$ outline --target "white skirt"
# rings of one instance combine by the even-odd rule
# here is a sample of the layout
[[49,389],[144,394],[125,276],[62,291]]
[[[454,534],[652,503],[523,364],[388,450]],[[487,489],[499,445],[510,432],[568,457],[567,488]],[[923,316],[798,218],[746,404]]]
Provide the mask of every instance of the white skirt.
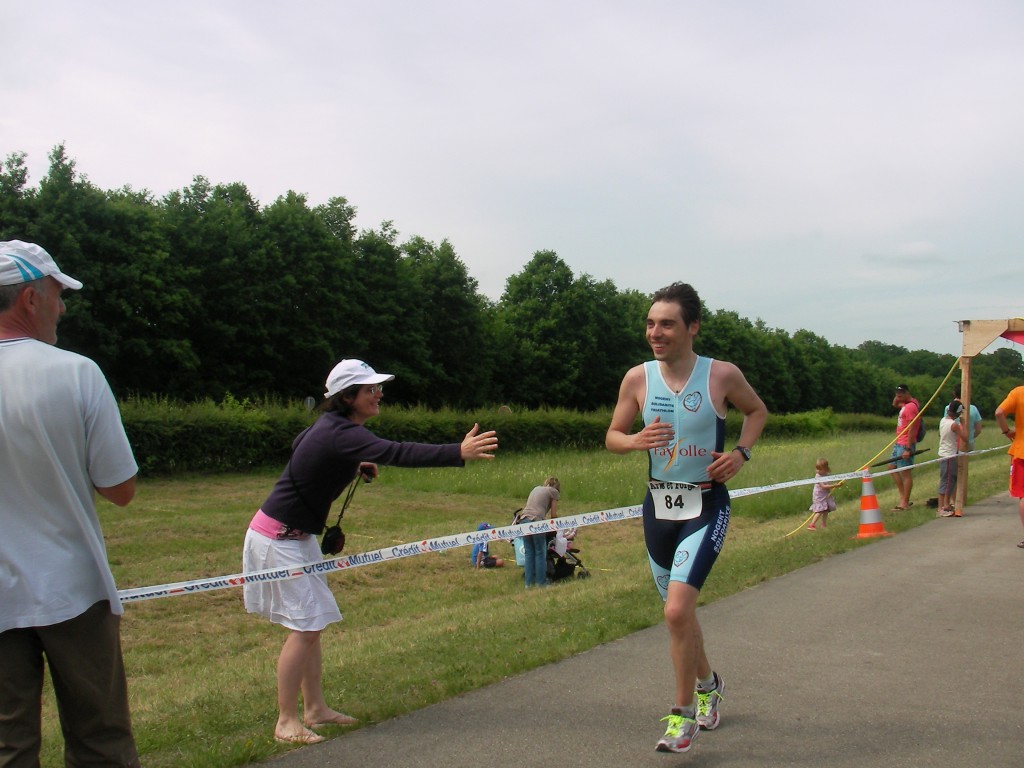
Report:
[[[248,582],[243,585],[244,603],[247,611],[261,615],[273,622],[295,631],[321,631],[329,624],[342,619],[337,603],[328,585],[325,574],[308,574],[296,578],[273,581]],[[282,540],[272,539],[250,529],[246,533],[243,551],[243,573],[279,568],[288,568],[322,559],[318,539],[312,535],[303,540]]]

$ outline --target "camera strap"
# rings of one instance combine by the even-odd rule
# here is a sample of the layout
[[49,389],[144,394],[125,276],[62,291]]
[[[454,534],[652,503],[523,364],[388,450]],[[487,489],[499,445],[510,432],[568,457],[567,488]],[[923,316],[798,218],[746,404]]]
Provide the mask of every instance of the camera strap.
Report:
[[336,523],[325,530],[320,543],[321,552],[325,555],[338,555],[344,550],[345,540],[345,535],[341,528],[341,523],[344,513],[352,499],[358,484],[359,476],[357,475],[349,486],[347,494],[339,512]]
[[337,520],[335,525],[340,526],[342,518],[352,499],[359,484],[360,476],[358,473],[349,486],[343,503],[339,511]]

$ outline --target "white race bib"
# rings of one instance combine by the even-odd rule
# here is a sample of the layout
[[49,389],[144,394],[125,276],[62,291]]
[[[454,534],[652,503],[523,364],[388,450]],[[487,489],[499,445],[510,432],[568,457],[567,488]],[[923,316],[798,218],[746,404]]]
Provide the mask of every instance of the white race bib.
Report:
[[660,520],[679,521],[690,520],[699,516],[702,511],[702,494],[700,486],[688,483],[660,481],[651,480],[649,484],[656,516]]

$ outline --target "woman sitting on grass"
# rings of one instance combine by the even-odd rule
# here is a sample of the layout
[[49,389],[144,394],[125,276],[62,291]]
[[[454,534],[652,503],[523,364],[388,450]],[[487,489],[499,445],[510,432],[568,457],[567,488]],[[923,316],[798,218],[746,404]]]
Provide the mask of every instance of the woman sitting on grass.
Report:
[[[328,377],[322,415],[293,441],[292,455],[276,485],[251,522],[244,543],[243,572],[289,568],[321,559],[317,537],[324,529],[330,506],[359,474],[367,481],[378,475],[377,464],[410,467],[462,466],[467,460],[492,459],[498,443],[494,431],[480,433],[476,423],[460,444],[435,445],[389,441],[376,437],[363,424],[378,414],[383,385],[395,376],[376,372],[363,361],[348,359],[337,364]],[[308,574],[287,580],[246,583],[244,589],[245,608],[291,630],[278,657],[277,674],[279,716],[273,734],[278,741],[306,744],[324,741],[312,728],[321,725],[350,725],[358,720],[331,708],[324,699],[321,678],[321,630],[342,617],[324,574]],[[298,703],[300,692],[303,700],[303,717],[299,718]]]

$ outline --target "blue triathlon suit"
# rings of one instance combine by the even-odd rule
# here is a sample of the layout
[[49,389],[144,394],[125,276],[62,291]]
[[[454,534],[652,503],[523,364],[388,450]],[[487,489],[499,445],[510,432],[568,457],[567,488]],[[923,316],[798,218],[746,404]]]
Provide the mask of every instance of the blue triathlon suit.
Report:
[[674,445],[649,451],[649,475],[652,480],[693,483],[701,485],[702,511],[698,517],[683,521],[662,520],[656,517],[651,490],[647,492],[643,506],[644,535],[654,579],[664,601],[670,581],[679,581],[701,589],[724,543],[730,516],[730,499],[725,485],[710,481],[707,470],[713,459],[710,451],[722,452],[724,444],[725,418],[716,412],[709,393],[711,358],[699,357],[688,381],[677,395],[665,384],[658,361],[645,362],[646,394],[642,415],[646,426],[657,417],[674,425]]

